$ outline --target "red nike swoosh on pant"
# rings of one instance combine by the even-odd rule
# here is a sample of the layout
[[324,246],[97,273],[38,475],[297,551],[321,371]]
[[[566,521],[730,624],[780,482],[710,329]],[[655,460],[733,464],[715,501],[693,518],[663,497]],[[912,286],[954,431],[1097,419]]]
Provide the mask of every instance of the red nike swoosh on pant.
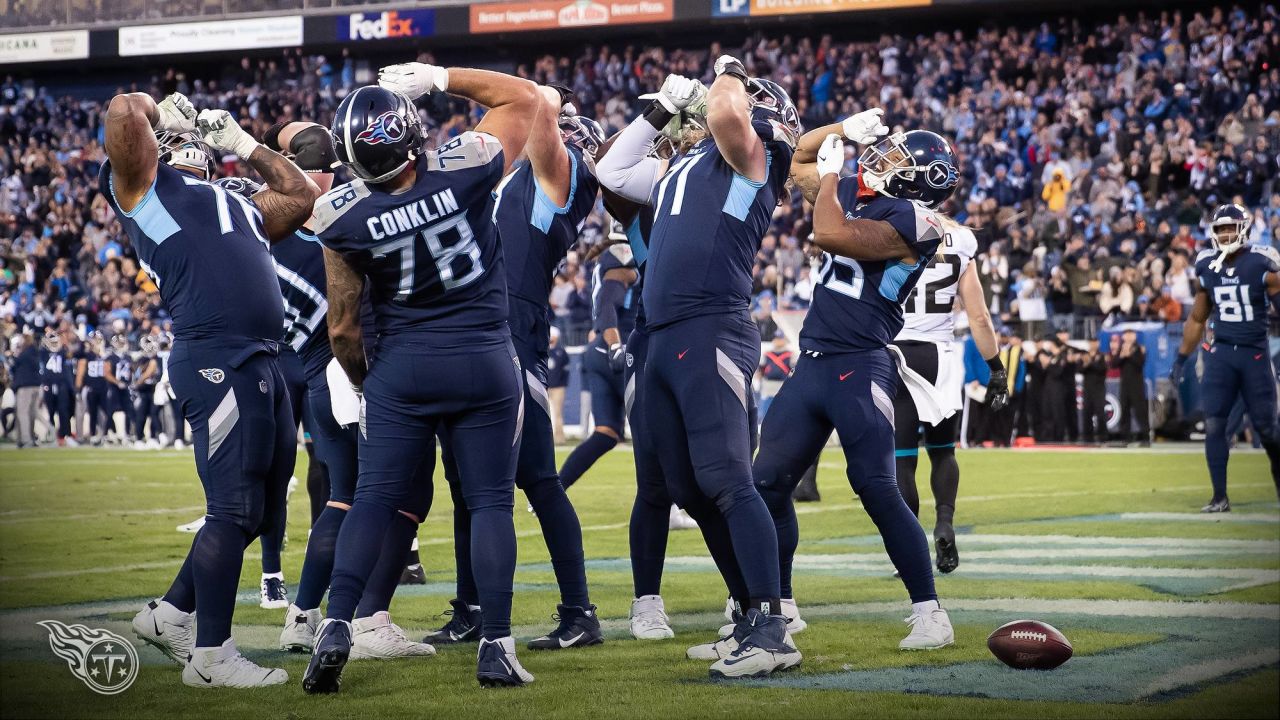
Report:
[[1264,355],[1260,353],[1260,354],[1254,356],[1254,360],[1260,360],[1263,356]]
[[688,351],[688,347],[687,349],[677,354],[677,358],[679,359],[683,359],[683,358]]
[[840,374],[839,377],[840,381],[844,381],[848,377],[853,374],[854,371],[849,371],[848,373]]

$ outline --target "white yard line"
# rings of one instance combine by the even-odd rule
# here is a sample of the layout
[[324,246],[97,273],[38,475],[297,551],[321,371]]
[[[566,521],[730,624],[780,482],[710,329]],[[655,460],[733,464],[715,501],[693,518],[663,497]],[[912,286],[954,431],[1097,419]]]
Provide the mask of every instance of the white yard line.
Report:
[[1225,675],[1255,668],[1273,665],[1280,662],[1280,649],[1270,648],[1246,654],[1242,656],[1209,661],[1182,667],[1173,672],[1161,676],[1139,694],[1138,698],[1144,698],[1214,679]]
[[45,514],[6,518],[0,518],[0,525],[10,525],[23,523],[52,521],[57,522],[98,519],[125,516],[140,516],[201,513],[206,510],[205,505],[170,508],[160,508],[129,510],[106,510],[96,513],[52,515]]
[[1133,513],[1122,513],[1119,517],[1123,520],[1148,520],[1190,522],[1204,522],[1253,523],[1280,523],[1280,513],[1203,513],[1151,512],[1137,512]]

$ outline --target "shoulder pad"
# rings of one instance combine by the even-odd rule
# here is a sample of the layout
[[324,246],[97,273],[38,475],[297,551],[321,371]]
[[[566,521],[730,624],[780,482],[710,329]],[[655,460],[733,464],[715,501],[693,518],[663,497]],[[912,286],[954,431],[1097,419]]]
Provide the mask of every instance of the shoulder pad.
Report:
[[946,235],[951,243],[945,247],[948,253],[962,256],[971,259],[977,254],[977,239],[971,228],[959,225],[957,226],[946,226]]
[[1197,264],[1203,260],[1211,258],[1217,254],[1217,251],[1213,249],[1205,249],[1198,252],[1194,262]]
[[314,205],[313,214],[307,225],[317,235],[322,234],[340,218],[362,199],[369,196],[370,192],[364,181],[358,179],[332,189],[318,198]]
[[612,255],[621,267],[634,267],[634,261],[633,252],[629,243],[621,242],[612,245],[607,248],[606,252]]
[[490,134],[472,131],[468,131],[456,137],[444,145],[426,151],[427,168],[431,171],[452,171],[483,167],[501,155],[503,149],[499,140]]
[[1249,246],[1251,251],[1261,255],[1267,261],[1269,266],[1268,270],[1272,272],[1280,272],[1280,251],[1269,245],[1254,244]]
[[910,202],[915,213],[916,227],[914,242],[943,241],[943,225],[936,212],[919,203]]

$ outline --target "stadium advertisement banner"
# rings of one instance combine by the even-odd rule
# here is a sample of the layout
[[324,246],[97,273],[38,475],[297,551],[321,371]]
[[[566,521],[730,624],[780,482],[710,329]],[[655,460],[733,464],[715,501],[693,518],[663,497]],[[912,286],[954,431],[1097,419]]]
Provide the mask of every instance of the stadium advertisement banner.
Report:
[[[916,7],[930,6],[934,0],[749,0],[749,15],[754,16],[860,11],[865,10]],[[719,16],[746,15],[748,12],[724,12],[725,5],[733,6],[739,3],[746,4],[747,0],[713,0],[713,13]]]
[[303,18],[297,15],[268,18],[123,27],[118,30],[120,56],[155,55],[297,46],[303,43]]
[[479,33],[535,30],[542,29],[667,22],[674,18],[673,0],[610,0],[603,2],[584,0],[569,3],[562,0],[536,0],[532,2],[510,3],[489,3],[470,6],[470,32]]
[[431,9],[403,9],[378,12],[351,13],[337,18],[337,41],[349,41],[372,40],[432,36],[435,31],[435,11]]
[[89,57],[89,32],[85,30],[0,35],[0,63],[15,63],[83,59]]

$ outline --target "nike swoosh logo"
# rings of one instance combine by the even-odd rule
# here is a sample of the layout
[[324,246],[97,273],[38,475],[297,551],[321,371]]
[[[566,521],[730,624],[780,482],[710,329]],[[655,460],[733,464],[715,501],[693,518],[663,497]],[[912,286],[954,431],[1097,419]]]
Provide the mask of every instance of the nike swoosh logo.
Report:
[[558,640],[559,644],[562,649],[569,648],[579,640],[586,634],[584,633],[580,633],[567,641],[562,638]]
[[851,375],[852,375],[854,371],[849,371],[849,372],[842,374],[839,375],[839,380],[843,382],[844,381]]
[[510,664],[506,661],[504,657],[499,656],[499,661],[508,673],[514,675],[514,671]]
[[203,675],[198,669],[194,671],[202,680],[208,684],[212,683],[211,677]]
[[686,348],[685,350],[677,354],[677,358],[679,359],[683,359],[683,358],[688,351],[690,349]]
[[158,626],[154,617],[153,618],[153,625],[156,637],[162,637],[163,633]]
[[735,665],[745,660],[749,657],[744,655],[736,658],[733,656],[726,658],[722,661],[724,665],[729,666]]
[[1263,354],[1259,354],[1254,356],[1254,360],[1258,360],[1262,358],[1263,356]]

